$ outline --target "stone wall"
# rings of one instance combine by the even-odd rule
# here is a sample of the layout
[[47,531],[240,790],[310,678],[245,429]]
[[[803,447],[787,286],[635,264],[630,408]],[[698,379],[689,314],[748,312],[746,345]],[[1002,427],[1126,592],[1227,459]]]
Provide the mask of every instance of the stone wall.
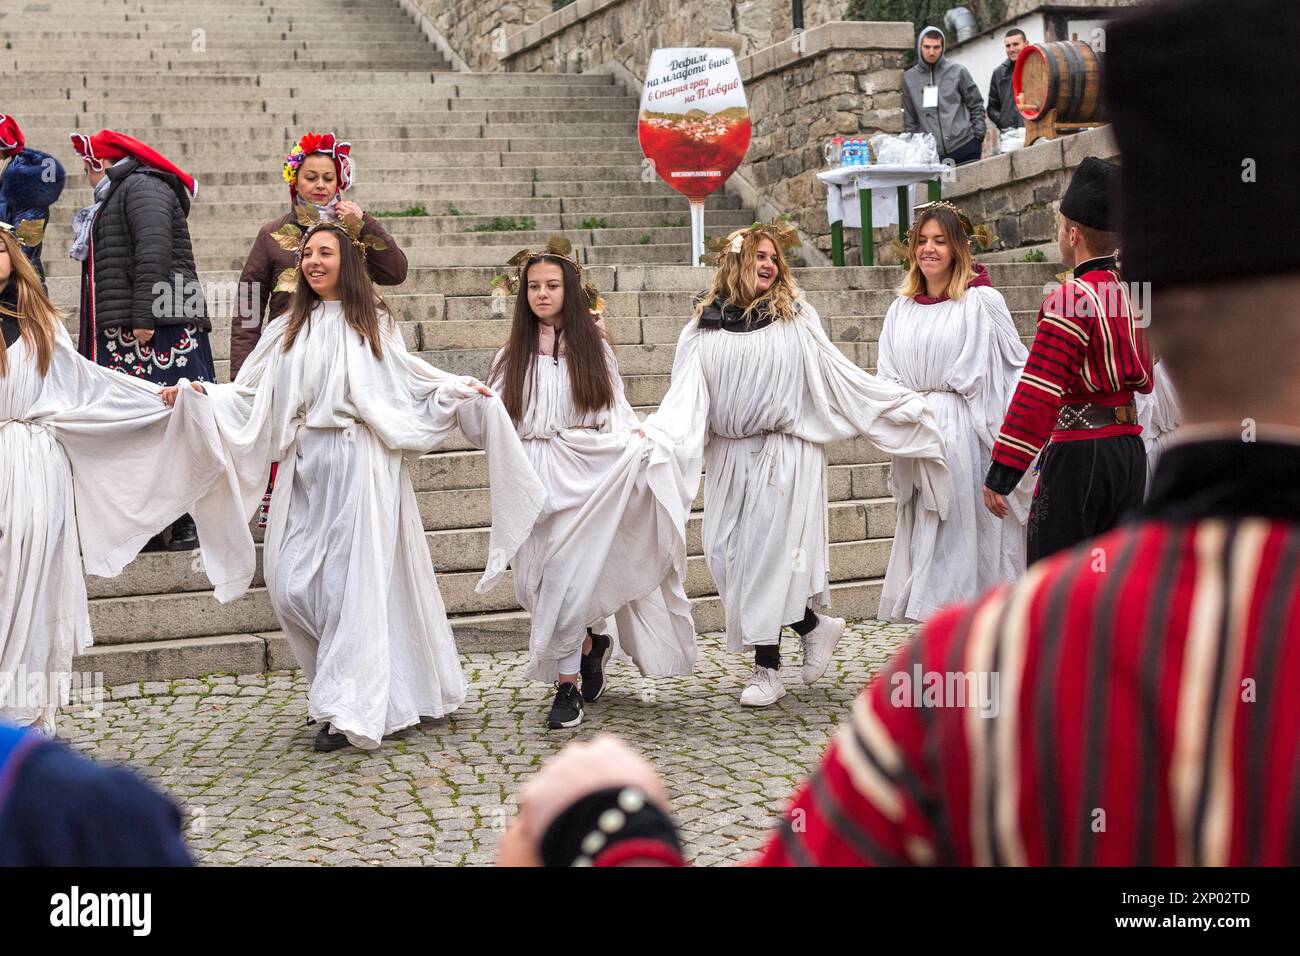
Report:
[[551,0],[399,0],[404,7],[419,18],[423,17],[468,69],[475,72],[494,72],[502,69],[500,57],[505,50],[509,36],[551,14]]
[[1085,156],[1092,155],[1113,161],[1118,161],[1118,152],[1109,125],[1050,140],[1039,140],[1030,147],[957,168],[954,180],[943,184],[944,197],[961,207],[976,224],[986,223],[999,235],[1001,248],[1012,248],[1054,241],[1057,235],[1056,215],[1061,197],[1075,169]]
[[[657,47],[707,46],[731,48],[739,58],[749,55],[791,36],[789,0],[578,0],[510,36],[505,57],[506,69],[517,72],[580,72],[596,69],[625,73],[640,80],[644,75],[650,52]],[[839,0],[816,0],[805,7],[805,26],[811,26],[835,9]]]
[[1031,12],[1043,6],[1088,8],[1097,7],[1120,7],[1137,5],[1137,0],[1051,0],[1050,4],[1042,0],[1008,0],[1005,19],[1010,20]]

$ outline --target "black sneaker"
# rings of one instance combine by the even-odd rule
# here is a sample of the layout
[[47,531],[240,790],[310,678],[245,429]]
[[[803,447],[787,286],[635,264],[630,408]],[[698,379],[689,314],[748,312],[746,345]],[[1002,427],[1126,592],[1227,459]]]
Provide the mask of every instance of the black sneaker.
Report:
[[195,524],[193,518],[187,514],[182,516],[172,525],[171,536],[167,549],[172,552],[195,550],[199,545]]
[[314,742],[314,749],[319,752],[331,752],[350,745],[347,736],[342,733],[332,733],[330,726],[327,722],[320,727]]
[[581,693],[584,702],[596,702],[606,688],[604,670],[612,653],[613,641],[609,635],[591,633],[592,647],[590,652],[582,655],[580,663]]
[[582,697],[576,685],[570,682],[566,682],[558,685],[556,695],[549,714],[548,723],[550,729],[572,728],[580,724],[583,716],[583,706]]

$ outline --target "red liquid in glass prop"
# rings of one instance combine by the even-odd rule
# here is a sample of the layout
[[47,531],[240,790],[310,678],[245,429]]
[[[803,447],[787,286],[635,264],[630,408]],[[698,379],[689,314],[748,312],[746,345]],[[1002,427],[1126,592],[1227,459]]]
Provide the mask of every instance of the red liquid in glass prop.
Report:
[[645,155],[653,161],[656,172],[668,185],[694,202],[701,202],[710,194],[722,186],[744,159],[751,137],[751,124],[746,110],[734,109],[711,115],[698,110],[679,115],[643,113],[639,120],[639,141]]

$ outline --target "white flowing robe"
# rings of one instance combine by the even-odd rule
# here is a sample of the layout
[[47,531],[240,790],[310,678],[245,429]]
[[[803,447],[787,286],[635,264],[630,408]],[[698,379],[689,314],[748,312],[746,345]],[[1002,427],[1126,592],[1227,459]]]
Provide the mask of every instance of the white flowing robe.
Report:
[[568,356],[539,355],[524,395],[525,411],[517,427],[526,454],[548,494],[547,511],[514,558],[515,584],[519,603],[532,614],[528,677],[553,682],[558,674],[558,662],[581,648],[587,626],[597,627],[613,615],[618,645],[645,676],[674,676],[692,673],[696,654],[695,629],[683,581],[686,573],[685,527],[690,497],[676,460],[665,455],[651,461],[651,441],[633,433],[640,422],[626,398],[612,348],[604,347],[615,394],[611,407],[595,412],[580,413],[573,405]]
[[1153,390],[1149,393],[1139,393],[1135,395],[1138,418],[1146,454],[1147,478],[1147,488],[1149,492],[1156,465],[1163,450],[1171,441],[1178,426],[1182,424],[1182,413],[1173,383],[1166,372],[1163,363],[1156,361],[1154,368]]
[[749,646],[778,643],[782,626],[803,619],[806,606],[830,606],[826,444],[862,434],[882,450],[903,458],[898,494],[906,501],[918,496],[922,506],[946,514],[950,485],[944,462],[943,440],[932,412],[919,394],[868,374],[843,355],[826,337],[815,309],[801,299],[797,317],[750,331],[702,330],[693,321],[680,334],[669,393],[642,427],[658,444],[652,456],[672,454],[679,458],[693,499],[702,464],[705,470],[704,552],[724,608],[728,648],[738,652]]
[[270,323],[233,385],[207,386],[207,397],[182,388],[177,410],[214,424],[223,448],[225,481],[193,507],[205,565],[222,601],[238,596],[252,581],[255,553],[248,522],[263,495],[269,463],[279,461],[264,546],[264,574],[272,606],[309,683],[309,715],[365,750],[377,748],[385,735],[456,710],[465,699],[466,685],[437,583],[409,471],[409,462],[439,446],[458,422],[469,440],[487,449],[493,513],[488,565],[478,590],[486,590],[500,577],[543,507],[545,495],[524,454],[500,399],[478,395],[464,378],[449,375],[408,354],[399,331],[381,313],[383,360],[377,359],[362,338],[345,323],[339,302],[321,303],[288,352],[282,350],[288,317]]
[[26,725],[42,717],[52,729],[56,708],[67,701],[73,656],[92,645],[84,572],[108,578],[117,575],[152,537],[172,523],[218,478],[219,454],[209,434],[171,415],[155,386],[98,366],[76,353],[66,331],[59,326],[50,368],[41,376],[34,352],[21,337],[8,348],[8,372],[0,377],[0,719]]
[[[1004,519],[995,518],[984,506],[983,489],[994,443],[1028,354],[1001,294],[991,286],[973,286],[959,299],[923,305],[908,297],[898,297],[887,311],[879,343],[877,375],[923,394],[933,411],[944,439],[953,492],[946,519],[910,500],[899,500],[895,532],[878,615],[883,620],[922,621],[947,604],[972,599],[994,584],[1015,581],[1025,570],[1025,529],[1033,483],[1032,469],[1008,502],[1012,512]],[[895,466],[890,492],[900,495],[893,483],[899,471]]]

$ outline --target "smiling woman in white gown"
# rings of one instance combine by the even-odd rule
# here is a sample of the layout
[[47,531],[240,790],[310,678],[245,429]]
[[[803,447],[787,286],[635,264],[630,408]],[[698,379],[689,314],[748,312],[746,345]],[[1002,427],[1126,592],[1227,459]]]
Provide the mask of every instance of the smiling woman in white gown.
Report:
[[596,701],[606,688],[605,668],[614,647],[611,637],[591,630],[613,617],[619,645],[645,677],[689,675],[695,661],[695,629],[684,584],[689,496],[675,457],[663,454],[651,460],[651,441],[637,431],[640,422],[625,396],[617,364],[600,316],[600,299],[593,287],[585,286],[567,240],[554,235],[539,253],[523,250],[510,261],[520,272],[511,278],[518,286],[509,340],[495,358],[489,379],[515,422],[526,453],[548,494],[547,511],[513,563],[519,604],[531,613],[529,677],[557,684],[547,724],[553,729],[575,727],[583,720],[584,704]]
[[298,287],[291,309],[268,326],[232,385],[206,386],[207,396],[182,389],[176,409],[199,420],[211,419],[220,437],[226,481],[194,506],[205,564],[222,600],[245,590],[253,574],[254,548],[247,522],[259,504],[270,462],[279,462],[264,545],[264,572],[272,606],[309,683],[309,715],[321,724],[315,747],[328,751],[348,744],[374,750],[388,733],[455,711],[465,699],[466,685],[435,576],[409,471],[410,462],[440,445],[458,423],[470,441],[487,449],[493,518],[487,566],[480,591],[494,583],[530,531],[545,497],[500,401],[474,379],[448,375],[407,353],[400,331],[376,298],[360,253],[341,226],[329,222],[306,231]]
[[[878,375],[921,393],[933,409],[944,438],[953,490],[946,519],[908,499],[898,503],[896,528],[881,596],[880,619],[920,622],[948,603],[970,600],[996,584],[1017,580],[1025,568],[1024,526],[1032,492],[1032,469],[1022,488],[1008,499],[1012,514],[998,519],[984,507],[982,489],[991,451],[1027,354],[1002,295],[991,285],[985,269],[972,260],[965,224],[949,206],[936,205],[921,209],[908,236],[908,276],[886,315],[879,343]],[[898,494],[891,476],[891,491]]]
[[200,494],[217,479],[219,460],[200,432],[184,436],[188,425],[171,417],[155,386],[99,367],[79,356],[35,273],[11,233],[0,228],[0,317],[4,347],[0,351],[0,719],[22,725],[39,723],[44,731],[53,734],[55,712],[76,682],[72,658],[92,644],[84,573],[114,577],[131,561],[151,537],[184,513],[193,495]]
[[900,472],[896,494],[943,514],[949,493],[942,439],[932,412],[919,394],[865,372],[828,340],[818,315],[796,287],[780,248],[794,239],[792,226],[758,224],[730,235],[718,255],[719,269],[678,341],[670,391],[642,428],[658,444],[653,455],[672,454],[680,459],[693,498],[702,464],[705,470],[704,553],[724,608],[729,650],[755,650],[755,670],[740,699],[745,706],[768,706],[786,694],[780,671],[779,643],[782,626],[790,625],[803,642],[803,681],[810,685],[824,674],[845,622],[819,613],[831,604],[826,445],[861,435],[908,463]]

